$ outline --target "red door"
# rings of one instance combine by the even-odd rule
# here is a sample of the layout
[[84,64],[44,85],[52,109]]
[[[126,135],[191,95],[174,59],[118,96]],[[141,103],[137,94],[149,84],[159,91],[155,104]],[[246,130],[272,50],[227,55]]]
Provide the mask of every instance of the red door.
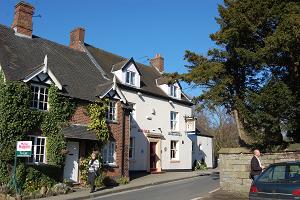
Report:
[[154,142],[150,142],[150,171],[154,171],[158,170],[156,168],[156,144],[158,143]]

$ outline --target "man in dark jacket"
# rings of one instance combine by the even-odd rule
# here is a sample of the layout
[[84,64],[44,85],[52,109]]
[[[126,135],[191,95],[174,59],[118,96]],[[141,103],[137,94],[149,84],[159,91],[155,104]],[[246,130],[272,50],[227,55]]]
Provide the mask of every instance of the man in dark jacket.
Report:
[[250,175],[252,180],[256,180],[256,178],[260,175],[262,171],[265,167],[261,164],[259,157],[260,157],[260,152],[257,148],[255,151],[254,149],[254,155],[251,160],[251,168]]

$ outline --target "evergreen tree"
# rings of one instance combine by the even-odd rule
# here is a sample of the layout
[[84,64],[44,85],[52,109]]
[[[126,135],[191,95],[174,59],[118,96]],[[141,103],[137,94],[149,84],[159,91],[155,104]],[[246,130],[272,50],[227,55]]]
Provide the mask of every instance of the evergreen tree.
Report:
[[[171,76],[203,88],[203,94],[196,98],[197,102],[225,107],[229,113],[234,114],[240,138],[248,143],[253,143],[257,139],[265,138],[261,143],[265,142],[267,138],[277,138],[276,142],[281,142],[280,133],[284,130],[293,133],[294,138],[298,141],[300,122],[299,74],[300,48],[300,2],[295,0],[224,0],[224,5],[219,6],[220,17],[216,19],[221,28],[209,37],[219,46],[209,51],[206,57],[187,50],[184,58],[189,62],[187,74],[172,74]],[[253,136],[254,140],[250,141],[247,135]],[[279,101],[283,103],[278,110],[277,108]]]

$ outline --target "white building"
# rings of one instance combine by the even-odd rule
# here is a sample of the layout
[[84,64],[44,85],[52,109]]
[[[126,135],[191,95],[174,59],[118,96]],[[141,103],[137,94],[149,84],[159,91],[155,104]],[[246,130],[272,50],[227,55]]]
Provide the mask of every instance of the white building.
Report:
[[[91,46],[86,46],[87,50],[103,70],[104,76],[110,79],[114,79],[127,101],[131,103],[134,110],[132,114],[130,125],[131,130],[130,141],[130,145],[128,151],[130,159],[129,164],[129,170],[135,171],[159,172],[163,170],[191,170],[193,162],[192,140],[187,132],[187,119],[192,120],[192,103],[182,91],[181,87],[177,82],[171,83],[162,75],[164,68],[164,60],[158,53],[154,58],[150,60],[150,66],[148,66],[135,62],[133,58],[127,59],[96,48]],[[196,132],[194,127],[193,132]]]
[[193,142],[192,153],[192,157],[193,165],[195,161],[204,161],[209,169],[214,167],[214,160],[213,141],[213,136],[206,132],[198,126],[196,124],[196,132],[193,133],[189,135],[190,138]]
[[132,114],[131,124],[130,153],[130,170],[135,171],[152,171],[159,172],[162,170],[183,170],[192,168],[192,142],[186,131],[186,117],[191,117],[192,113],[192,104],[188,98],[184,95],[178,83],[169,84],[166,78],[162,77],[163,67],[163,59],[159,54],[151,61],[152,66],[137,65],[133,59],[121,62],[113,67],[113,71],[122,86],[121,89],[128,102],[132,102],[134,110]]

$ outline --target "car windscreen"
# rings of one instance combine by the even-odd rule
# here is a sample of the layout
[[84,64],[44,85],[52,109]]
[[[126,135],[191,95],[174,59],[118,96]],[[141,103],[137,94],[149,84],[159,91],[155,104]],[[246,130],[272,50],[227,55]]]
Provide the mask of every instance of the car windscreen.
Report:
[[288,164],[287,173],[288,177],[291,182],[295,182],[299,183],[300,181],[300,164],[290,164],[289,166]]

